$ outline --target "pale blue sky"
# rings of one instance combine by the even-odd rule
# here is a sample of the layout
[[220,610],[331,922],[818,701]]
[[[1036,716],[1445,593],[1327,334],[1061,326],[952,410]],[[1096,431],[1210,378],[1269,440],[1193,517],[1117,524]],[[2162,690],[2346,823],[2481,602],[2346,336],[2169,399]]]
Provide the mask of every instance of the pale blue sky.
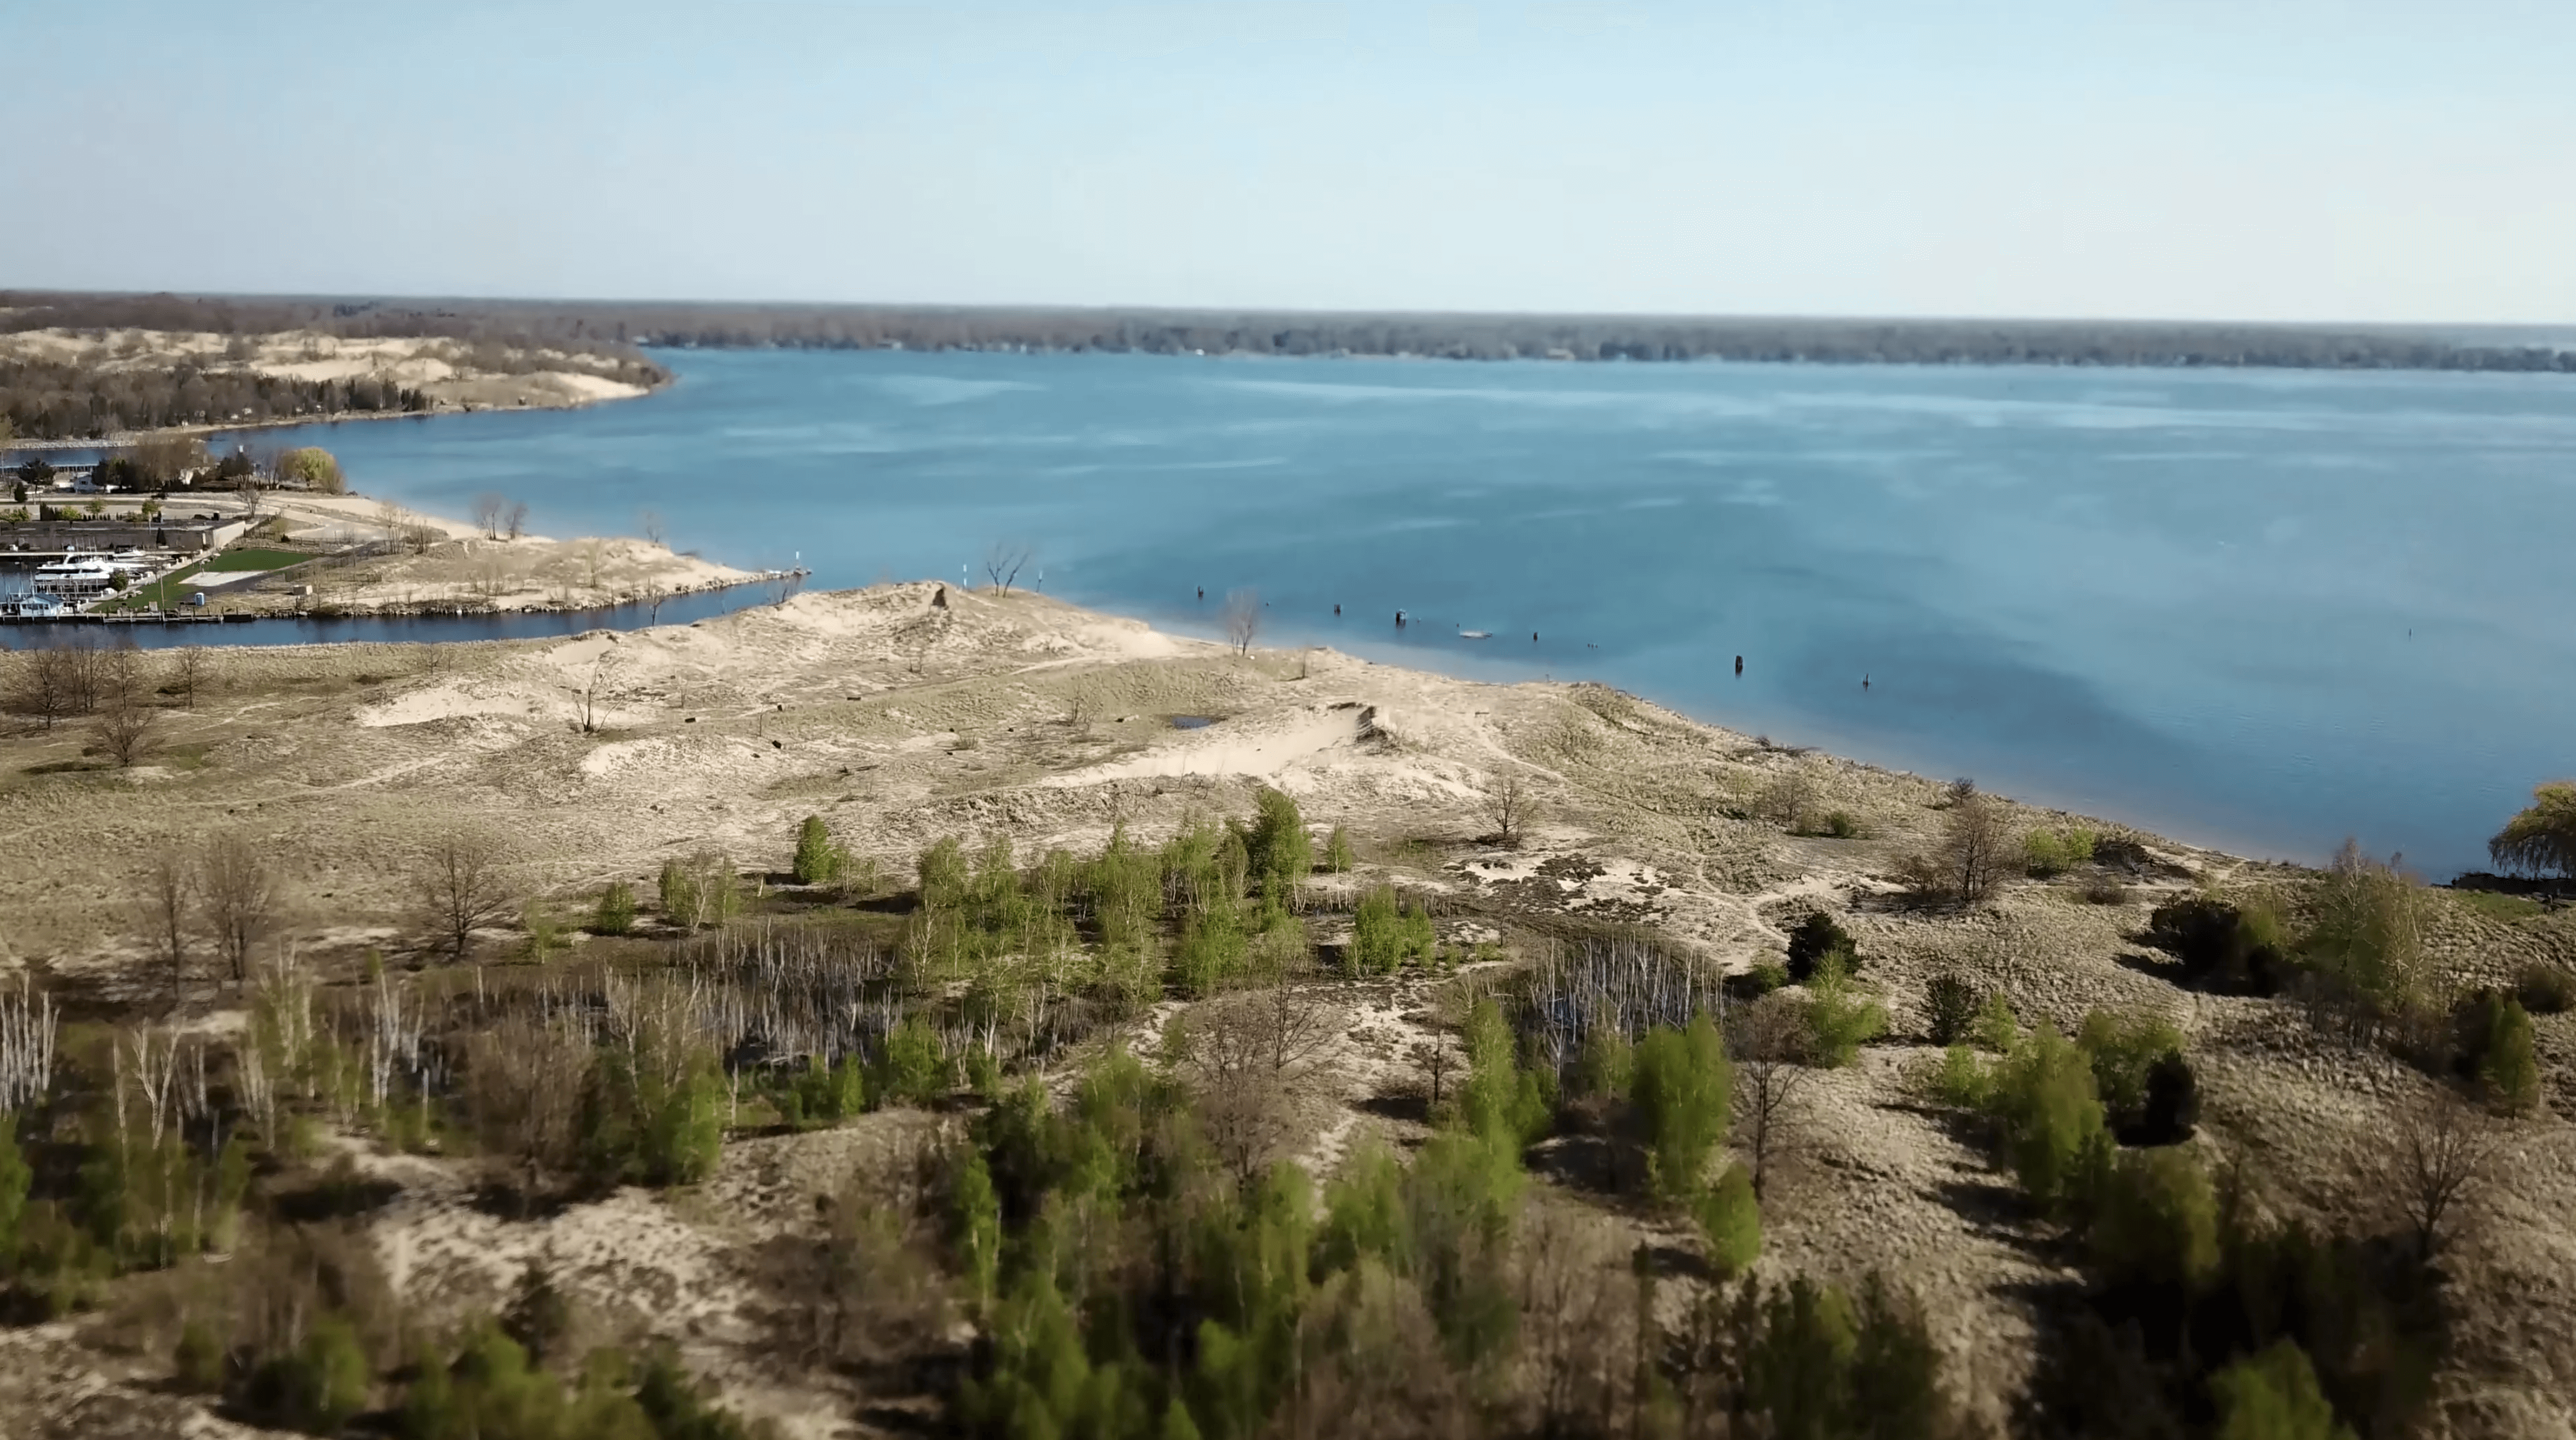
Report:
[[2576,2],[2225,0],[1640,5],[840,4],[151,4],[10,0],[0,18],[0,285],[253,291],[1369,308],[2576,322]]

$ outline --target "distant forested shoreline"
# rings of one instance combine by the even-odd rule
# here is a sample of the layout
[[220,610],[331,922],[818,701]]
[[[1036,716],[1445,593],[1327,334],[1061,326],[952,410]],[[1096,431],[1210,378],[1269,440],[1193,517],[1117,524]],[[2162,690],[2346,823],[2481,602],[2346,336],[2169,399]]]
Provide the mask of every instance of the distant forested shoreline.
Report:
[[1097,351],[1165,354],[1346,355],[1492,360],[1525,359],[1873,364],[1938,364],[2576,372],[2576,347],[2448,337],[2425,329],[2255,323],[1539,315],[907,306],[897,305],[59,294],[0,291],[0,331],[47,327],[185,329],[235,334],[311,327],[344,336],[441,336],[633,358],[637,347]]
[[[457,375],[504,377],[568,371],[650,389],[668,382],[670,373],[631,344],[584,335],[535,313],[358,300],[71,294],[0,291],[0,442],[61,442],[184,427],[259,425],[430,412],[445,407],[424,385],[389,372],[307,377],[261,361],[259,339],[281,336],[323,337],[303,359],[328,359],[332,341],[428,340],[439,361]],[[9,345],[6,338],[42,331],[115,340],[59,354]],[[130,332],[221,337],[221,347],[188,350]]]

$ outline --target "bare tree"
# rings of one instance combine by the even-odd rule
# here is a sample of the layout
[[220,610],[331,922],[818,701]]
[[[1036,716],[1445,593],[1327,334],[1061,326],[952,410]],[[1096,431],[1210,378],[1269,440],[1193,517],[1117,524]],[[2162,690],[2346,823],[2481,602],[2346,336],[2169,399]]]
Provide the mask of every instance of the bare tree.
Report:
[[2003,875],[2011,834],[2001,803],[1976,791],[1971,783],[1963,781],[1953,785],[1953,796],[1936,858],[1939,873],[1947,887],[1966,905],[1983,901]]
[[252,951],[274,926],[279,887],[264,854],[249,837],[236,831],[208,841],[198,860],[196,891],[219,950],[236,985],[246,982]]
[[1632,1391],[1638,1358],[1635,1347],[1639,1327],[1628,1319],[1640,1297],[1633,1267],[1620,1263],[1615,1241],[1573,1206],[1532,1205],[1512,1258],[1522,1320],[1521,1344],[1528,1361],[1530,1384],[1544,1435],[1657,1433],[1633,1414],[1620,1414],[1623,1393]]
[[48,645],[23,653],[16,661],[5,705],[11,712],[40,720],[49,732],[57,721],[74,714],[72,668],[69,654],[60,646]]
[[120,768],[128,768],[149,753],[152,733],[159,711],[127,687],[119,686],[112,689],[105,703],[100,709],[92,727],[99,746],[112,757]]
[[57,646],[65,674],[65,687],[72,714],[87,715],[95,710],[109,681],[108,667],[104,651],[88,636],[80,636]]
[[954,622],[952,611],[942,608],[934,614],[926,614],[904,622],[895,629],[893,637],[899,652],[906,657],[909,671],[915,675],[922,674],[928,653],[945,638]]
[[461,962],[469,952],[473,930],[505,920],[513,908],[508,862],[498,838],[476,831],[450,831],[432,842],[418,864],[416,883],[425,923],[450,960]]
[[1190,1012],[1191,1057],[1211,1084],[1241,1080],[1271,1087],[1306,1063],[1338,1033],[1341,1014],[1312,988],[1278,982],[1235,991],[1201,1003]]
[[148,863],[141,878],[137,912],[156,955],[154,959],[168,971],[174,1010],[185,1000],[187,937],[192,878],[188,864],[176,849],[164,848]]
[[524,502],[513,501],[507,508],[503,521],[507,538],[514,541],[522,538],[525,533],[530,510]]
[[2445,1226],[2467,1192],[2484,1179],[2497,1142],[2491,1129],[2451,1092],[2442,1089],[2403,1113],[2383,1152],[2385,1191],[2416,1239],[2419,1256],[2429,1262],[2446,1241]]
[[1255,589],[1239,588],[1227,594],[1223,615],[1228,642],[1239,656],[1247,656],[1259,633],[1262,621],[1262,604]]
[[1456,1068],[1457,1058],[1443,1036],[1415,1043],[1408,1051],[1408,1058],[1426,1083],[1425,1099],[1431,1113],[1436,1116],[1444,1100],[1444,1080]]
[[646,509],[639,512],[639,524],[644,538],[651,544],[658,547],[666,547],[667,529],[663,516],[656,510]]
[[1762,811],[1785,830],[1795,833],[1805,830],[1809,812],[1815,804],[1816,790],[1814,776],[1806,765],[1793,761],[1790,769],[1773,780],[1763,794]]
[[1493,825],[1496,839],[1505,846],[1517,846],[1526,828],[1536,817],[1538,806],[1534,791],[1517,771],[1507,773],[1486,788],[1482,797],[1483,813]]
[[476,590],[487,599],[496,598],[517,589],[517,572],[508,555],[500,551],[487,551],[475,557],[473,583]]
[[1088,735],[1096,720],[1099,708],[1097,698],[1088,691],[1076,691],[1067,700],[1066,724],[1078,734]]
[[172,483],[207,467],[208,459],[205,444],[200,437],[181,434],[160,434],[141,439],[133,447],[129,455],[147,486],[165,490]]
[[1209,1071],[1198,1087],[1195,1109],[1201,1129],[1211,1148],[1240,1184],[1249,1188],[1298,1131],[1282,1087],[1262,1077],[1242,1071],[1224,1075]]
[[640,592],[640,601],[648,610],[648,625],[658,625],[658,611],[670,596],[669,588],[658,582],[652,582],[645,585]]
[[580,1098],[590,1059],[589,1046],[569,1030],[514,1013],[475,1037],[468,1054],[465,1105],[486,1153],[503,1160],[523,1208],[546,1190],[549,1176],[569,1168],[575,1153]]
[[1279,943],[1278,931],[1255,942],[1250,956],[1256,987],[1253,992],[1257,1021],[1263,1041],[1263,1058],[1274,1081],[1307,1064],[1343,1030],[1344,1011],[1328,1002],[1326,993],[1305,982],[1312,979],[1311,956],[1301,935],[1291,943]]
[[1288,1088],[1309,1062],[1341,1032],[1344,1016],[1315,986],[1299,984],[1311,971],[1302,938],[1256,940],[1249,960],[1254,983],[1195,1006],[1186,1017],[1190,1059],[1200,1078],[1200,1117],[1209,1141],[1242,1181],[1249,1183],[1294,1134],[1294,1116],[1287,1102]]
[[508,501],[496,493],[484,492],[473,497],[470,511],[472,522],[485,538],[496,540],[500,538]]
[[[855,1182],[845,1186],[832,1212],[815,1283],[794,1288],[813,1298],[809,1308],[811,1353],[819,1360],[869,1366],[893,1363],[941,1343],[952,1315],[949,1288],[934,1257],[942,1252],[935,1226],[923,1212],[938,1213],[910,1192],[883,1199]],[[916,1160],[912,1169],[927,1168],[927,1161]]]
[[204,646],[190,645],[179,648],[176,654],[175,680],[186,707],[192,711],[199,687],[210,679],[211,662]]
[[997,542],[989,550],[984,562],[984,568],[991,584],[1003,594],[1007,595],[1015,583],[1017,576],[1034,555],[1034,546],[1012,542]]
[[1736,1067],[1736,1112],[1753,1157],[1752,1182],[1757,1200],[1762,1196],[1772,1157],[1788,1143],[1796,1093],[1811,1073],[1805,1065],[1809,1029],[1799,1005],[1784,993],[1776,992],[1748,1005],[1737,1006],[1729,1017],[1727,1043]]
[[597,702],[601,692],[615,674],[619,657],[613,654],[603,654],[596,661],[582,685],[572,688],[578,719],[578,730],[585,735],[597,733]]

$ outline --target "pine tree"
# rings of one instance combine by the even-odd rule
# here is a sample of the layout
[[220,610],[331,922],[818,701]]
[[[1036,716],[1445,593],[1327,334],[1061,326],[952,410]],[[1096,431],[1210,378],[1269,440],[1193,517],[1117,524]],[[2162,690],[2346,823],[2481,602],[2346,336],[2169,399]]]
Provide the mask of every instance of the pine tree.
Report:
[[800,826],[792,867],[794,881],[801,885],[827,884],[836,878],[835,851],[827,826],[819,816],[808,815]]
[[2530,1016],[2517,999],[2508,997],[2491,1007],[2491,1021],[2479,1067],[2479,1078],[2494,1108],[2508,1114],[2525,1114],[2537,1105],[2540,1093],[2540,1075],[2535,1052],[2534,1029]]

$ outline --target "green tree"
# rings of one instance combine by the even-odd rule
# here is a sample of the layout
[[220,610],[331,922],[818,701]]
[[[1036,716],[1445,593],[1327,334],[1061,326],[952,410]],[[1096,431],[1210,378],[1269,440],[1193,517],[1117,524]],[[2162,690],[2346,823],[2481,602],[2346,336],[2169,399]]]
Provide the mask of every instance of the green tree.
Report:
[[2365,1034],[2420,1005],[2421,943],[2420,884],[2394,867],[2362,856],[2356,843],[2348,839],[2330,864],[2316,895],[2315,920],[2300,944],[2301,957],[2327,998],[2339,1004],[2346,1024]]
[[2209,1385],[2219,1408],[2218,1440],[2353,1440],[2350,1429],[2338,1423],[2306,1353],[2294,1342],[2285,1338],[2259,1354],[2237,1362],[2213,1377]]
[[1424,904],[1418,902],[1404,911],[1398,933],[1399,964],[1407,962],[1428,966],[1437,954],[1438,941],[1436,927]]
[[1324,868],[1331,873],[1348,873],[1356,862],[1353,850],[1344,828],[1336,824],[1328,835],[1324,855]]
[[2508,996],[2489,1002],[2490,1022],[2478,1064],[2478,1078],[2491,1104],[2500,1111],[2512,1114],[2528,1113],[2539,1103],[2541,1079],[2536,1056],[2533,1022],[2518,999]]
[[1835,949],[1821,956],[1809,981],[1806,1013],[1810,1032],[1810,1054],[1821,1068],[1842,1068],[1854,1060],[1861,1045],[1886,1033],[1888,1022],[1885,1007],[1859,991],[1846,969],[1847,953]]
[[1707,1245],[1710,1262],[1722,1276],[1742,1273],[1759,1255],[1762,1242],[1761,1216],[1750,1170],[1740,1163],[1730,1166],[1715,1184],[1707,1188],[1694,1203],[1695,1216]]
[[2008,996],[1999,991],[1989,994],[1980,1008],[1972,1029],[1971,1037],[1976,1045],[1986,1050],[2000,1054],[2009,1053],[2017,1044],[2021,1033],[2019,1021]]
[[828,883],[837,877],[836,854],[828,828],[819,816],[808,815],[800,826],[792,866],[793,879],[800,885],[816,885]]
[[1857,1332],[1850,1378],[1851,1410],[1868,1440],[1937,1440],[1955,1432],[1940,1381],[1940,1354],[1915,1303],[1873,1270],[1864,1280],[1857,1308]]
[[596,934],[604,936],[622,936],[631,932],[636,916],[636,902],[633,888],[623,880],[609,882],[603,890],[595,910],[590,928]]
[[658,880],[659,907],[666,923],[685,930],[694,930],[701,923],[704,899],[698,877],[678,860],[666,860],[660,870]]
[[1613,1023],[1594,1024],[1587,1033],[1576,1064],[1575,1083],[1579,1094],[1601,1100],[1624,1101],[1629,1097],[1635,1071],[1636,1049],[1622,1029]]
[[808,1054],[806,1069],[797,1075],[779,1102],[786,1121],[797,1129],[834,1123],[865,1112],[867,1089],[864,1073],[855,1055],[843,1055],[837,1063],[828,1062],[821,1053]]
[[1224,902],[1194,913],[1185,923],[1173,960],[1174,978],[1185,993],[1198,998],[1212,994],[1222,985],[1242,970],[1247,946],[1241,915],[1235,905]]
[[303,447],[282,453],[276,463],[276,474],[282,483],[303,485],[318,493],[341,494],[347,489],[343,473],[335,457],[328,451],[319,447]]
[[712,1173],[720,1156],[728,1091],[711,1052],[699,1048],[668,1052],[664,1043],[604,1050],[585,1083],[579,1118],[584,1167],[595,1181],[661,1186],[693,1184]]
[[1764,1296],[1750,1284],[1740,1292],[1734,1324],[1743,1353],[1743,1399],[1747,1408],[1769,1420],[1762,1433],[1786,1440],[1930,1440],[1951,1432],[1952,1420],[1939,1383],[1939,1356],[1917,1308],[1873,1271],[1865,1280],[1858,1302],[1837,1287],[1821,1286],[1801,1276]]
[[1819,1285],[1801,1275],[1763,1301],[1745,1365],[1744,1388],[1748,1407],[1771,1417],[1771,1433],[1785,1440],[1836,1440],[1851,1432],[1849,1377],[1857,1347],[1857,1324],[1847,1297],[1840,1290]]
[[184,1324],[173,1357],[175,1377],[182,1390],[197,1394],[220,1393],[225,1377],[225,1351],[212,1325],[202,1320],[190,1320]]
[[1410,1271],[1453,1363],[1470,1371],[1505,1352],[1516,1334],[1519,1312],[1506,1261],[1525,1179],[1519,1160],[1520,1142],[1507,1132],[1472,1133],[1453,1130],[1439,1133],[1424,1145],[1404,1177]]
[[1273,904],[1285,905],[1313,868],[1311,846],[1299,808],[1290,796],[1265,786],[1257,795],[1255,819],[1245,839],[1249,868],[1263,898]]
[[979,1303],[990,1303],[999,1273],[1001,1253],[1001,1208],[986,1159],[980,1151],[970,1152],[959,1170],[951,1196],[951,1231],[959,1262]]
[[719,927],[733,919],[741,912],[742,896],[738,872],[730,857],[717,852],[703,852],[694,858],[700,902],[700,923]]
[[1364,892],[1354,917],[1353,937],[1347,954],[1349,971],[1362,977],[1393,974],[1401,965],[1406,944],[1403,923],[1393,886],[1378,885]]
[[1537,1068],[1525,1071],[1517,1064],[1512,1031],[1493,1001],[1485,998],[1471,1008],[1462,1031],[1469,1062],[1469,1077],[1460,1090],[1459,1118],[1468,1132],[1492,1140],[1514,1155],[1545,1133],[1554,1108],[1547,1072]]
[[1931,977],[1926,990],[1927,1030],[1932,1043],[1945,1047],[1965,1042],[1972,1034],[1983,998],[1972,984],[1955,972],[1944,972]]
[[269,1359],[251,1381],[251,1408],[271,1415],[293,1428],[317,1435],[336,1435],[368,1405],[373,1376],[355,1329],[345,1317],[328,1313],[311,1321],[300,1344],[292,1352]]
[[1370,1258],[1400,1273],[1410,1273],[1413,1258],[1404,1166],[1373,1137],[1354,1151],[1325,1188],[1325,1215],[1317,1245],[1318,1262],[1327,1270],[1347,1270]]
[[2114,1124],[2124,1126],[2136,1123],[2146,1109],[2151,1071],[2160,1059],[2179,1052],[2183,1041],[2178,1031],[2162,1017],[2146,1011],[2119,1013],[2097,1009],[2088,1013],[2077,1033],[2076,1042],[2089,1056],[2098,1095]]
[[16,1253],[20,1227],[32,1181],[32,1170],[23,1157],[17,1136],[18,1120],[14,1111],[0,1109],[0,1267],[10,1264]]
[[920,1016],[909,1016],[885,1038],[875,1090],[889,1102],[924,1105],[936,1100],[948,1090],[949,1070],[939,1033]]
[[1700,1192],[1709,1158],[1729,1129],[1732,1073],[1722,1039],[1712,1021],[1703,1013],[1685,1030],[1656,1027],[1638,1044],[1630,1090],[1631,1103],[1648,1157],[1648,1176],[1658,1198],[1668,1203],[1681,1203]]
[[2216,1275],[2221,1260],[2218,1205],[2208,1177],[2194,1158],[2179,1148],[2120,1152],[2103,1186],[2087,1238],[2097,1265],[2115,1283],[2143,1283],[2196,1293]]
[[2535,787],[2533,804],[2514,816],[2489,842],[2490,860],[2504,870],[2576,880],[2576,781],[2553,781]]
[[1827,956],[1840,953],[1845,974],[1855,972],[1861,967],[1853,937],[1824,911],[1810,913],[1790,931],[1787,950],[1787,968],[1790,978],[1797,983],[1807,983]]
[[971,891],[973,877],[960,842],[953,837],[944,837],[923,852],[917,866],[922,908],[935,914],[954,910],[963,904]]
[[2025,1192],[2044,1210],[2064,1218],[2074,1214],[2087,1196],[2087,1173],[2108,1158],[2109,1139],[2088,1056],[2045,1023],[2030,1033],[2003,1065],[1992,1099],[2001,1124],[2004,1155]]

